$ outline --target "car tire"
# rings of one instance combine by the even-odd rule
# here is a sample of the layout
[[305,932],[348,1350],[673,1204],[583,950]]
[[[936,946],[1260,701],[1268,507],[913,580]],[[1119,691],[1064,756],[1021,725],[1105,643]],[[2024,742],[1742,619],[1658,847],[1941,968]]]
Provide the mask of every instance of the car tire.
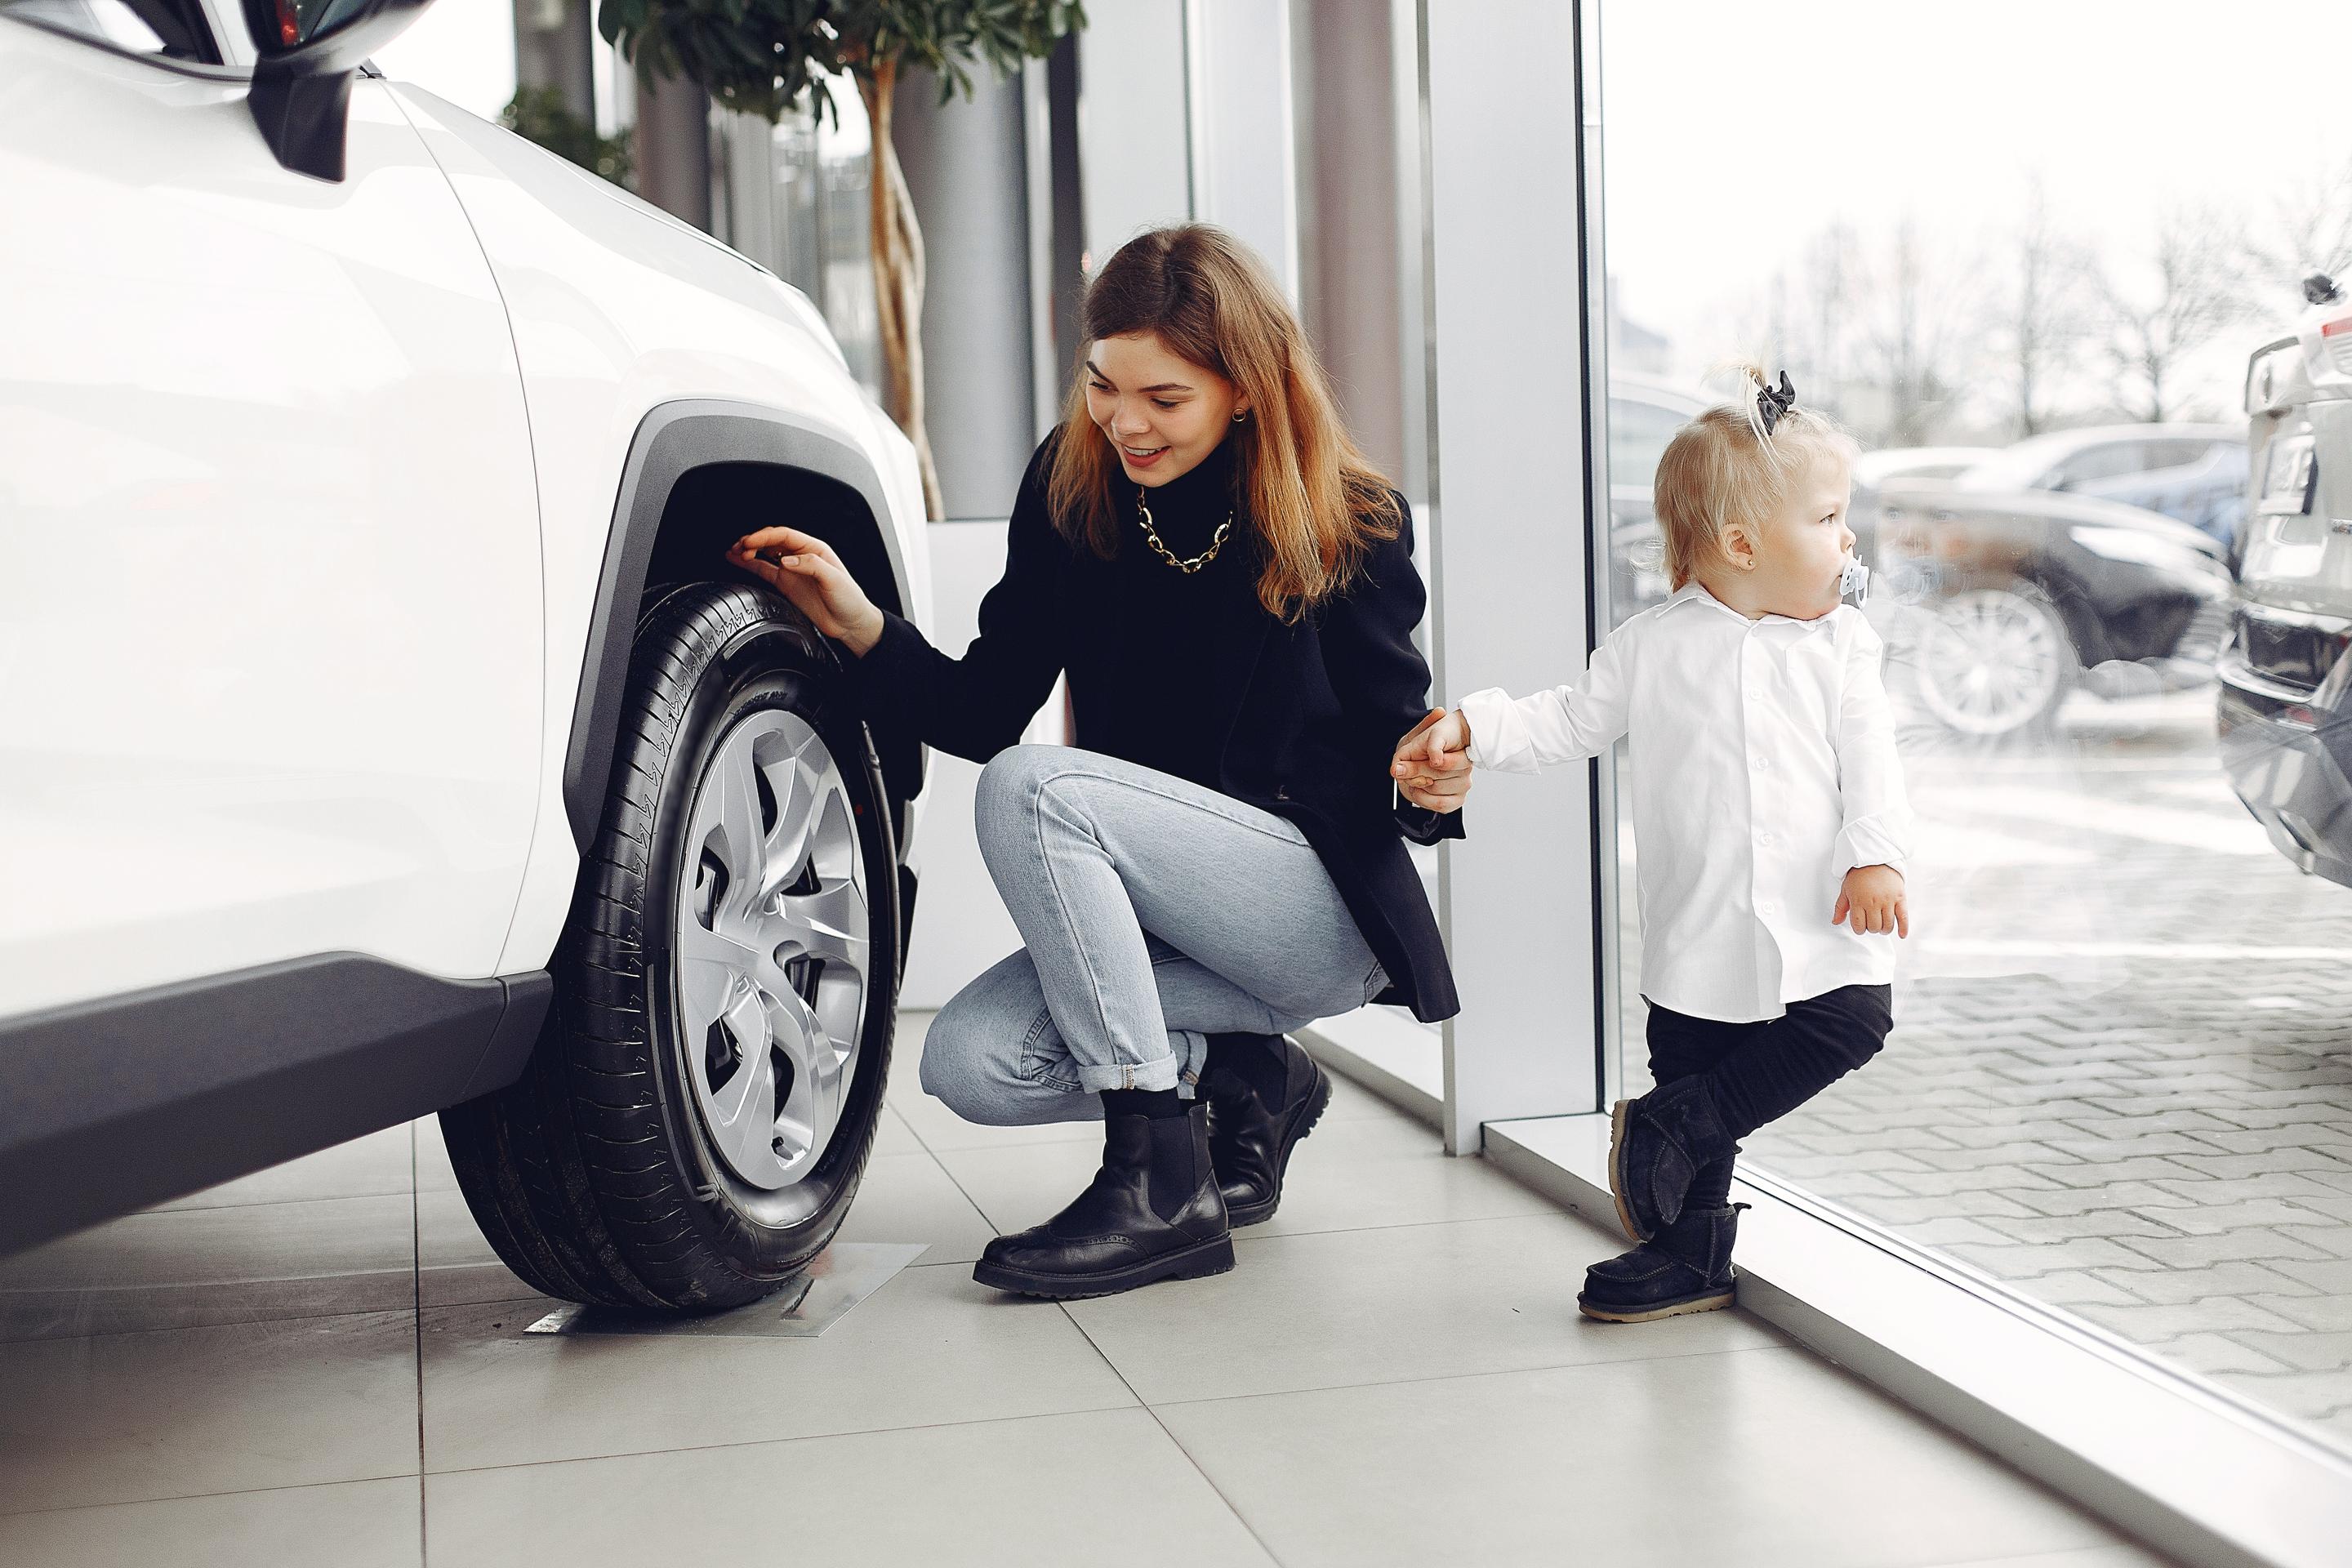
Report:
[[880,1118],[895,1019],[900,932],[896,846],[878,763],[866,727],[848,710],[835,655],[805,619],[767,590],[703,584],[672,590],[640,619],[607,802],[551,963],[556,999],[523,1077],[510,1087],[441,1113],[451,1160],[470,1208],[500,1258],[532,1289],[571,1301],[673,1312],[708,1311],[755,1301],[805,1268],[838,1230],[854,1198]]
[[2041,731],[2054,724],[2059,709],[2079,678],[2079,658],[2064,621],[2044,594],[2029,583],[1960,590],[1922,606],[1907,652],[1914,689],[1921,707],[1948,731],[1986,741]]

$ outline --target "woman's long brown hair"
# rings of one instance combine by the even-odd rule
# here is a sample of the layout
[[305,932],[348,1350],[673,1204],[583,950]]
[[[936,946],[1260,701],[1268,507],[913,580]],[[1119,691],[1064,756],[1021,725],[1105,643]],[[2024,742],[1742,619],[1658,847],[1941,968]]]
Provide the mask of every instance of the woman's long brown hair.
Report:
[[[1260,545],[1259,600],[1270,615],[1292,621],[1347,584],[1374,542],[1396,536],[1403,520],[1389,482],[1367,459],[1340,424],[1323,373],[1293,312],[1258,259],[1234,237],[1212,226],[1194,224],[1150,230],[1127,243],[1105,264],[1087,288],[1080,315],[1086,347],[1101,339],[1152,332],[1176,356],[1227,379],[1249,401],[1249,417],[1232,427],[1240,506]],[[1131,482],[1125,479],[1110,443],[1087,416],[1084,347],[1048,484],[1049,510],[1064,537],[1106,559],[1115,555],[1129,522]]]

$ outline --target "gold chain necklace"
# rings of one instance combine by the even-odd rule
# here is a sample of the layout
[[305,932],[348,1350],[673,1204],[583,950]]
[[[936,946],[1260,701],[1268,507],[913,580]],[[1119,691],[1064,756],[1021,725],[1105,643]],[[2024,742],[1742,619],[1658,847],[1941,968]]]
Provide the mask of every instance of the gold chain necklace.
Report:
[[1228,516],[1216,531],[1208,548],[1198,555],[1187,559],[1179,557],[1166,546],[1156,531],[1155,520],[1145,500],[1143,491],[1139,487],[1138,506],[1140,521],[1150,547],[1168,563],[1186,574],[1195,574],[1215,558],[1231,531],[1234,519],[1233,509],[1229,507]]

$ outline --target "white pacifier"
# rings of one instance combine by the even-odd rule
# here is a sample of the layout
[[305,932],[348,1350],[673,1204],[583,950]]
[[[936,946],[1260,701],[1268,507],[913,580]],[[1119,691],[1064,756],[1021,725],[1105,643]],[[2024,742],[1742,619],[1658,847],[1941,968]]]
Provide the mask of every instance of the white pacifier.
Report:
[[1849,556],[1843,566],[1839,596],[1859,607],[1865,602],[1868,589],[1869,569],[1858,557]]

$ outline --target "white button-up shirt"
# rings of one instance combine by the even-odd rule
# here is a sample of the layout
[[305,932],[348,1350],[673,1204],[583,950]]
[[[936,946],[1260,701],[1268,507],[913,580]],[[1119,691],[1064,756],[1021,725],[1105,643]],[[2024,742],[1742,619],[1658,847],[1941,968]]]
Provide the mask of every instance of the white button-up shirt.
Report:
[[1882,641],[1857,610],[1844,605],[1814,621],[1769,615],[1751,621],[1694,582],[1613,631],[1577,682],[1515,700],[1497,688],[1464,699],[1473,765],[1516,773],[1602,753],[1622,736],[1629,740],[1642,935],[1641,992],[1654,1004],[1696,1016],[1737,1023],[1780,1016],[1788,1004],[1850,984],[1892,982],[1895,937],[1861,934],[1830,921],[1845,872],[1862,865],[1903,865],[1912,828],[1880,667]]

